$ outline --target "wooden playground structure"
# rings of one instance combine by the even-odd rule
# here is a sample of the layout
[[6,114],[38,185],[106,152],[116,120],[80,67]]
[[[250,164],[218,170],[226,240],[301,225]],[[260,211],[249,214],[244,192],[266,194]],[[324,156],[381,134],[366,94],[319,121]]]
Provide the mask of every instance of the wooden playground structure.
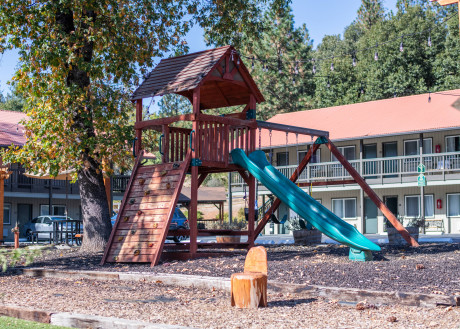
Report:
[[[213,173],[238,172],[248,186],[248,205],[254,205],[256,200],[256,179],[241,167],[232,163],[230,151],[238,147],[248,154],[256,150],[257,138],[262,129],[273,130],[316,137],[316,141],[302,160],[290,180],[295,182],[318,148],[324,143],[354,179],[348,183],[358,183],[411,246],[418,246],[415,241],[358,173],[348,162],[328,138],[329,132],[265,122],[256,120],[256,105],[265,100],[238,54],[231,45],[210,50],[162,60],[132,96],[136,106],[136,136],[135,153],[137,157],[120,209],[118,216],[103,257],[102,262],[147,262],[156,265],[162,256],[166,258],[188,259],[207,254],[198,252],[204,249],[233,248],[250,248],[281,202],[277,198],[263,216],[256,222],[254,206],[249,206],[247,231],[221,230],[198,230],[197,217],[198,189],[208,175]],[[146,121],[142,120],[142,99],[172,93],[187,97],[193,105],[193,112],[189,114]],[[190,228],[186,230],[168,230],[184,180],[187,174],[191,175],[191,192],[188,219]],[[146,129],[161,132],[160,147],[163,163],[155,165],[144,164],[143,133]],[[247,242],[233,243],[197,243],[198,236],[233,235],[247,236]],[[206,110],[240,105],[240,112],[220,116],[205,114]],[[165,244],[166,236],[190,236],[190,243]],[[174,126],[178,121],[189,121],[192,125],[191,129]],[[332,181],[328,184],[338,184]]]

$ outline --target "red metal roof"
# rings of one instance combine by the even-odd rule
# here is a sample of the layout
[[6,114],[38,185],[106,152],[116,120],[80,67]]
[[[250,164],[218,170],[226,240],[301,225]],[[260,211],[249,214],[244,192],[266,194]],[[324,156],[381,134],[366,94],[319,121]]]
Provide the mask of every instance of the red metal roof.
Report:
[[14,144],[20,146],[24,145],[26,140],[23,131],[23,126],[19,124],[20,121],[27,118],[26,114],[21,112],[9,111],[0,111],[0,146],[8,146]]
[[[358,139],[382,136],[414,133],[455,128],[460,128],[460,110],[454,107],[454,103],[460,99],[460,89],[448,91],[387,99],[311,110],[279,114],[268,120],[270,122],[329,131],[331,140],[336,141],[341,140]],[[278,146],[286,144],[286,136],[284,132],[272,132],[272,146]],[[262,133],[262,147],[270,146],[268,131],[264,129]],[[298,143],[304,143],[311,142],[311,137],[299,135]],[[288,144],[296,144],[296,139],[294,133],[288,135]],[[427,101],[431,96],[431,102]]]
[[[158,65],[143,82],[132,95],[133,100],[174,93],[182,95],[191,99],[192,96],[191,91],[201,84],[200,101],[202,108],[216,108],[220,107],[247,104],[248,100],[249,94],[253,93],[258,103],[265,100],[240,58],[236,75],[234,77],[235,82],[231,79],[223,78],[217,69],[219,65],[224,69],[226,64],[225,59],[232,52],[234,61],[236,61],[238,55],[232,46],[222,47],[171,58],[162,59]],[[218,81],[209,79],[209,82],[205,79],[209,74],[216,78],[222,78]],[[229,65],[232,70],[235,64],[230,61]]]

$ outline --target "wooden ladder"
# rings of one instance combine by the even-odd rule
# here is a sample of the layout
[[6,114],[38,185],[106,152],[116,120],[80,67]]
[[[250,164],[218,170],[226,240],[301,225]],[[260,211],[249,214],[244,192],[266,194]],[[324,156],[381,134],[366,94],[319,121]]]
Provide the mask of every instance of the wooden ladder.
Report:
[[117,219],[113,229],[101,263],[110,262],[131,262],[135,263],[150,262],[152,267],[158,264],[173,215],[191,157],[190,149],[184,162],[168,163],[154,165],[140,166],[140,160],[143,155],[139,155],[125,193]]

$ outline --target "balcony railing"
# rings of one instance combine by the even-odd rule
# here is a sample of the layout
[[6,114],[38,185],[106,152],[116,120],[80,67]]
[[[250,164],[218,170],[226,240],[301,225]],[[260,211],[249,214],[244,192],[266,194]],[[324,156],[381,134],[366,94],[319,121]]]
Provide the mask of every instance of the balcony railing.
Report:
[[[50,183],[51,185],[53,194],[57,193],[68,194],[79,194],[79,188],[78,181],[75,183],[67,182],[67,188],[65,180],[55,180],[41,179],[28,177],[24,175],[24,169],[20,168],[12,168],[10,177],[4,181],[5,192],[49,193]],[[117,175],[112,177],[112,188],[114,194],[123,194],[125,190],[130,177],[129,175]]]
[[[348,162],[370,183],[390,183],[412,181],[416,182],[415,175],[418,175],[417,169],[420,163],[420,155],[407,156],[354,160]],[[426,154],[422,156],[422,161],[426,169],[425,173],[428,180],[444,180],[453,178],[453,175],[460,175],[460,152],[453,152],[451,153],[446,153]],[[326,162],[322,163],[310,163],[301,174],[299,180],[301,182],[309,182],[333,180],[344,180],[352,178],[339,162]],[[288,166],[279,166],[275,168],[281,172],[288,178],[293,174],[297,167],[295,164]],[[243,185],[244,183],[240,175],[234,174],[232,177],[232,185]]]

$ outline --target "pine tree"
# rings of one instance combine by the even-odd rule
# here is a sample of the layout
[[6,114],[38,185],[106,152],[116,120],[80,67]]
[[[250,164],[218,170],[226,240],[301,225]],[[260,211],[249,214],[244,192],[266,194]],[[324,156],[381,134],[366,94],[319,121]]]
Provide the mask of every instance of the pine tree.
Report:
[[265,14],[259,37],[254,39],[248,37],[241,47],[241,53],[245,56],[244,60],[247,67],[255,67],[250,72],[266,100],[258,108],[258,115],[265,120],[278,113],[306,110],[312,108],[311,99],[314,93],[314,84],[312,78],[312,45],[305,25],[298,28],[294,28],[294,19],[291,7],[286,2],[282,7],[278,2],[278,6],[272,6]]
[[362,0],[362,3],[357,13],[358,14],[357,21],[360,26],[365,30],[370,30],[374,25],[383,20],[384,16],[384,11],[383,6],[381,0]]

